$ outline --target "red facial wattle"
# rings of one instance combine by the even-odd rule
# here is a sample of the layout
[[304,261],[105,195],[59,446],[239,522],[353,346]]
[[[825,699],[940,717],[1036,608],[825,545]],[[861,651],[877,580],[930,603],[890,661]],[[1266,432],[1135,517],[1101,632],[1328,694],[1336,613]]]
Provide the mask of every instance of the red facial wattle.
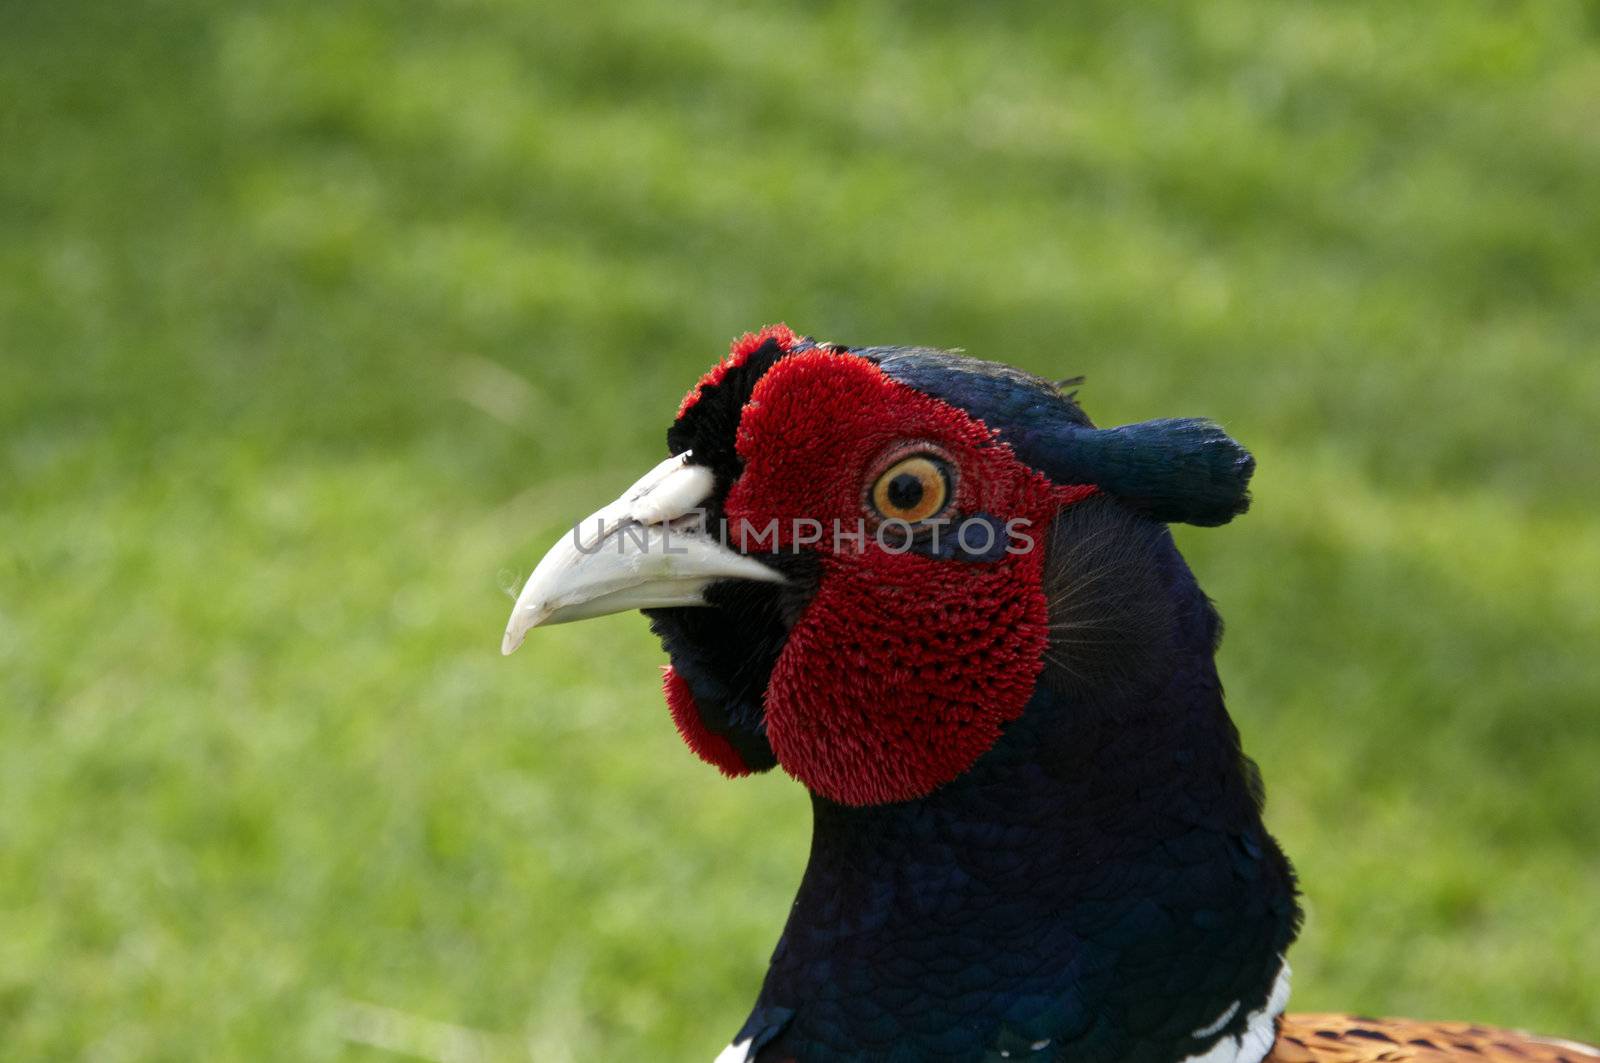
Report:
[[750,775],[752,771],[728,739],[711,731],[705,724],[688,683],[672,666],[663,667],[663,690],[674,725],[682,739],[699,758],[714,766],[726,776],[732,778]]
[[757,332],[746,333],[731,344],[729,355],[714,365],[700,379],[682,400],[677,414],[679,418],[699,400],[706,388],[719,384],[730,371],[745,364],[751,355],[769,341],[777,344],[780,349],[787,351],[799,342],[799,337],[785,324],[777,323],[766,326]]
[[[757,384],[739,422],[738,450],[745,469],[725,499],[731,541],[747,549],[791,549],[821,526],[821,576],[814,596],[795,623],[770,679],[765,700],[767,736],[782,766],[815,792],[845,804],[869,804],[917,798],[961,774],[996,741],[1004,725],[1022,713],[1040,672],[1048,637],[1048,608],[1042,588],[1045,531],[1058,509],[1093,492],[1093,487],[1060,487],[1018,460],[990,429],[959,409],[890,379],[870,360],[818,347],[783,357]],[[1018,530],[1015,551],[990,561],[956,560],[884,548],[876,539],[866,494],[883,461],[919,444],[947,457],[955,472],[954,517],[982,514]]]

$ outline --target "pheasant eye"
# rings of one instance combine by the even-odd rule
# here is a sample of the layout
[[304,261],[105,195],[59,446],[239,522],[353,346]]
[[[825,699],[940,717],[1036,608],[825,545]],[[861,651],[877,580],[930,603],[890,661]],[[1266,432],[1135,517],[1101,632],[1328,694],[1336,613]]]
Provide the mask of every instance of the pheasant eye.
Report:
[[951,475],[948,465],[935,457],[918,454],[897,461],[877,478],[870,493],[871,506],[880,517],[914,523],[934,517],[944,509],[951,496]]

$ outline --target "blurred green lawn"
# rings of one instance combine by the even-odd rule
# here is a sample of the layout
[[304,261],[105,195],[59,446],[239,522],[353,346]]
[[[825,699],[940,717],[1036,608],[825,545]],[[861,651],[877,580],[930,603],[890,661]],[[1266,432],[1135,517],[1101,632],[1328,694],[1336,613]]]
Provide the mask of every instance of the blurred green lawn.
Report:
[[1230,626],[1222,661],[1234,712],[1270,784],[1270,819],[1302,871],[1310,921],[1295,954],[1297,1007],[1472,1018],[1600,1038],[1600,5],[1589,3],[797,4],[74,2],[0,5],[0,1055],[7,1059],[709,1059],[744,1018],[802,865],[809,824],[804,794],[781,776],[728,784],[681,749],[657,694],[659,651],[636,615],[536,633],[510,662],[497,655],[509,584],[556,534],[656,460],[678,396],[738,331],[777,319],[842,342],[956,345],[1051,375],[1088,374],[1085,403],[1102,423],[1193,413],[1217,417],[1260,455],[1256,508],[1234,528],[1181,535]]

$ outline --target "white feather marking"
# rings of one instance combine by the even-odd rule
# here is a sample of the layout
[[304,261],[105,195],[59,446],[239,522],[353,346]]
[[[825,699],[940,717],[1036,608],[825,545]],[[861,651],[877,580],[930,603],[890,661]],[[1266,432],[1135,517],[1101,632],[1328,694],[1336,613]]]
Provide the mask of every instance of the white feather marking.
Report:
[[1212,1022],[1194,1031],[1191,1036],[1197,1039],[1205,1039],[1219,1032],[1234,1017],[1241,1005],[1240,1001],[1235,1001]]
[[754,1038],[750,1037],[742,1041],[735,1042],[726,1047],[715,1059],[713,1063],[749,1063],[749,1051]]
[[[1290,992],[1290,968],[1285,961],[1280,969],[1268,1000],[1261,1009],[1248,1015],[1245,1029],[1239,1036],[1223,1038],[1204,1052],[1187,1058],[1181,1063],[1262,1063],[1276,1041],[1277,1021],[1287,1005]],[[1239,1006],[1237,1002],[1214,1023],[1195,1032],[1194,1037],[1202,1038],[1216,1032],[1231,1021]]]

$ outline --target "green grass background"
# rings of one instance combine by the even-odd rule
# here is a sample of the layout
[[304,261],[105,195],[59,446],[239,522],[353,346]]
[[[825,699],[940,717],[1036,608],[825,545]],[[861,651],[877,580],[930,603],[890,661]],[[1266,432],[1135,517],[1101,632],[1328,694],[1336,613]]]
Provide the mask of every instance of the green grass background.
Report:
[[1270,785],[1269,819],[1302,872],[1310,920],[1295,953],[1296,1007],[1490,1020],[1594,1039],[1600,1027],[1600,3],[1508,2],[637,3],[496,1],[245,4],[14,0],[0,5],[0,1055],[7,1059],[709,1059],[743,1020],[801,868],[809,825],[804,794],[781,775],[729,784],[682,750],[657,694],[659,651],[636,615],[541,631],[509,662],[497,654],[511,583],[556,535],[655,461],[678,397],[736,333],[775,319],[841,342],[954,345],[1051,375],[1088,374],[1083,400],[1102,424],[1181,414],[1216,416],[1260,456],[1255,509],[1235,526],[1180,536],[1230,626],[1221,661],[1233,711]]

